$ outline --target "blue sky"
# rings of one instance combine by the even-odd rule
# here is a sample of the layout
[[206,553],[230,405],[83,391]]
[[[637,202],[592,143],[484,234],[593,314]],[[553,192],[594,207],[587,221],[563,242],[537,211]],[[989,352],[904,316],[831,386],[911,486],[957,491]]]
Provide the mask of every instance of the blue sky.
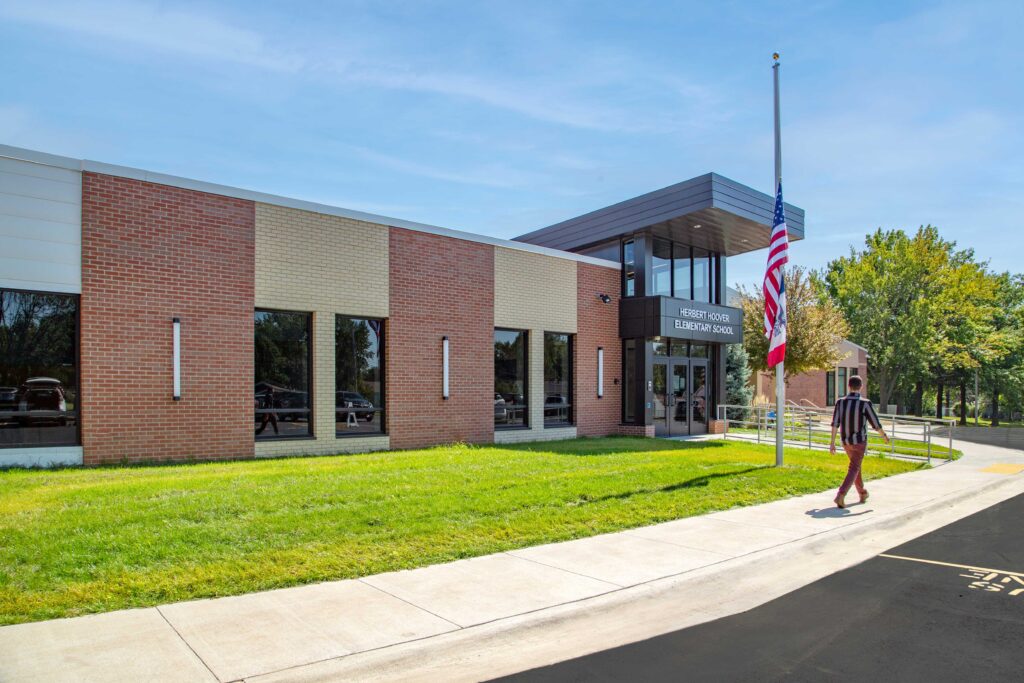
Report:
[[[819,268],[877,227],[912,229],[929,222],[999,270],[1023,271],[1017,257],[1024,249],[1024,90],[1022,83],[1024,4],[1017,2],[494,2],[56,2],[0,1],[0,59],[4,65],[4,86],[0,92],[0,142],[235,185],[506,238],[713,170],[767,192],[772,179],[771,52],[783,53],[783,147],[786,199],[807,210],[807,240],[793,245],[794,262]],[[730,260],[729,281],[747,284],[760,280],[765,256],[759,253]]]

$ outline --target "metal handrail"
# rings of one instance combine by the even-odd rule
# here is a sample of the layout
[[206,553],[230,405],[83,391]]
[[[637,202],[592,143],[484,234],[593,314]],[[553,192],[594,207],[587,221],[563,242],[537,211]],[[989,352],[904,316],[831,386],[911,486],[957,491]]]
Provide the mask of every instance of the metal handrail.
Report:
[[[948,436],[948,455],[952,454],[953,431],[956,426],[956,418],[931,418],[880,413],[879,418],[891,438],[887,448],[878,446],[879,442],[869,443],[869,452],[883,453],[891,457],[921,458],[931,462],[933,436]],[[785,441],[804,445],[809,448],[826,448],[831,431],[832,408],[812,408],[790,404],[783,410]],[[775,417],[774,407],[769,405],[757,405],[745,406],[724,404],[718,406],[718,419],[724,422],[724,436],[729,439],[730,425],[756,432],[756,440],[760,444],[763,430],[766,440],[773,440]],[[739,432],[734,432],[735,438],[751,438]],[[948,434],[938,435],[935,429],[946,429]],[[901,441],[897,451],[896,439]]]

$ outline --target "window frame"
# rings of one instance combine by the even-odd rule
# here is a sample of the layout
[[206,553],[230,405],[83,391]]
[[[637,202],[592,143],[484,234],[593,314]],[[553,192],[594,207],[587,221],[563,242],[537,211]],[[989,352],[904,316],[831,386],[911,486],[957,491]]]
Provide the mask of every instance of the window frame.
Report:
[[825,390],[826,396],[826,407],[831,407],[835,405],[836,401],[836,373],[832,370],[826,372],[826,386]]
[[[530,412],[531,404],[529,395],[530,361],[529,342],[530,338],[529,329],[524,329],[501,327],[495,327],[493,332],[513,332],[523,335],[523,395],[524,399],[523,424],[502,425],[494,424],[494,431],[506,431],[527,430],[531,428],[530,419]],[[492,358],[496,343],[492,336]],[[495,367],[493,380],[497,379]]]
[[57,291],[49,291],[7,287],[0,287],[0,291],[11,292],[17,294],[27,294],[71,297],[75,302],[73,349],[75,368],[75,436],[74,443],[41,444],[25,443],[0,444],[0,450],[11,449],[44,448],[82,448],[82,444],[81,379],[81,334],[82,294]]
[[567,421],[549,422],[546,413],[543,417],[543,428],[561,428],[575,426],[576,418],[575,403],[573,399],[575,388],[574,376],[575,366],[574,362],[575,340],[575,334],[562,332],[544,331],[544,356],[542,360],[544,366],[543,370],[544,374],[542,385],[545,389],[544,404],[544,410],[547,410],[546,394],[547,376],[547,360],[546,356],[547,346],[547,335],[566,337],[567,387]]
[[[255,307],[254,312],[254,322],[256,313],[277,313],[299,315],[304,315],[306,319],[307,351],[307,365],[306,369],[308,398],[308,433],[301,435],[284,435],[280,434],[268,436],[254,435],[254,442],[294,441],[299,440],[316,440],[315,421],[315,394],[313,365],[315,361],[314,352],[315,341],[314,336],[314,312],[262,307]],[[255,371],[255,346],[254,348],[254,373]],[[255,343],[255,330],[254,332],[254,345]]]
[[[337,428],[337,379],[337,369],[335,365],[335,438],[351,438],[384,436],[388,434],[387,415],[386,416],[387,387],[386,354],[385,347],[387,336],[387,319],[363,316],[334,313],[335,327],[339,317],[351,320],[378,321],[381,325],[377,346],[380,389],[380,405],[374,410],[379,418],[380,430],[375,432],[339,432]],[[335,364],[337,361],[337,335],[335,332],[334,344]]]

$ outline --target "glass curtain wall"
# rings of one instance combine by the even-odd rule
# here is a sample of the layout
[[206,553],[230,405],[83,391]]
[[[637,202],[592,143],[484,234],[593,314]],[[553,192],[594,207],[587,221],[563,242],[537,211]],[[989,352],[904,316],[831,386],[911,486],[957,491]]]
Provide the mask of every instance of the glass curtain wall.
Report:
[[77,357],[79,296],[75,295],[0,289],[0,447],[51,446],[79,445],[78,420],[79,413]]

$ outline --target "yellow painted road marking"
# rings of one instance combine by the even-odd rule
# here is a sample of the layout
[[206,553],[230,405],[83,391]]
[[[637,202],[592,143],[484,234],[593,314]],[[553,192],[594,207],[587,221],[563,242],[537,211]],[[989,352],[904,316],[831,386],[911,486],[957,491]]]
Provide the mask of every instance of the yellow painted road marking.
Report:
[[995,573],[1017,576],[1024,576],[1024,572],[1017,572],[1005,570],[988,568],[978,566],[958,564],[896,555],[886,554],[883,553],[878,556],[892,559],[896,559],[956,568],[982,571],[988,573],[997,572]]
[[979,471],[1000,474],[1016,474],[1024,472],[1024,465],[1018,464],[998,463],[982,469]]

